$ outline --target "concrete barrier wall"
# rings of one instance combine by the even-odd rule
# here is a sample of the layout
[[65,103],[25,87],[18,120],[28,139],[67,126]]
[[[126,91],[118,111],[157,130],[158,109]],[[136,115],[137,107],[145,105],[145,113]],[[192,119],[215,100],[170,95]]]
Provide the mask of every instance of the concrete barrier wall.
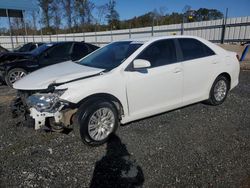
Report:
[[[181,34],[181,24],[175,24],[171,25],[166,25],[150,27],[128,29],[120,30],[108,31],[96,32],[80,33],[76,33],[53,35],[46,35],[24,36],[12,36],[14,47],[29,42],[42,42],[65,41],[84,41],[92,43],[101,46],[113,41],[131,38],[145,37],[154,36],[163,36],[176,34],[177,35]],[[214,42],[220,42],[222,34],[223,19],[207,21],[188,23],[184,23],[184,34],[189,35],[198,36]],[[230,18],[227,19],[227,26],[225,32],[225,42],[241,42],[245,41],[250,40],[250,16],[246,17]],[[11,49],[12,47],[11,42],[11,38],[8,36],[0,36],[0,45],[6,48]]]

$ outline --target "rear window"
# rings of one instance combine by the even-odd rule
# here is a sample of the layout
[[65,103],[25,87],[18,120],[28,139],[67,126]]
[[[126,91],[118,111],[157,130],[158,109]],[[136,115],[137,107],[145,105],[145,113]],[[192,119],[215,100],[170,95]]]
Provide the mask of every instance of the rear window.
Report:
[[193,59],[200,58],[213,55],[216,54],[211,49],[201,42],[195,39],[184,38],[182,39],[178,39],[183,56],[183,60],[189,60]]
[[88,43],[84,43],[93,51],[97,50],[99,47]]
[[70,53],[70,49],[72,45],[72,43],[61,43],[63,44],[59,44],[48,50],[48,53],[50,57],[57,58],[62,58],[67,57]]
[[87,46],[83,43],[75,43],[74,46],[73,51],[73,55],[76,56],[76,59],[79,59],[85,56],[89,53],[89,50]]

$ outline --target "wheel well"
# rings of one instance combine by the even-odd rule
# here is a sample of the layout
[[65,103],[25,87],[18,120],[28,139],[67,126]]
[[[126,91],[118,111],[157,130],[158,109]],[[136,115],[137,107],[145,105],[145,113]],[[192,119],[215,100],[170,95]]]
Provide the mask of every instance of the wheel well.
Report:
[[83,99],[78,103],[77,102],[77,107],[81,107],[79,106],[85,103],[90,103],[99,99],[106,100],[112,102],[116,107],[118,111],[120,119],[121,117],[124,113],[123,107],[120,101],[114,96],[110,94],[104,93],[97,93],[99,94],[94,94],[87,97]]
[[231,87],[231,77],[228,73],[224,72],[225,73],[222,73],[217,77],[221,76],[225,77],[229,82],[230,89]]
[[7,69],[6,72],[6,76],[11,70],[16,69],[22,69],[27,72],[28,72],[25,68],[21,67],[11,67]]

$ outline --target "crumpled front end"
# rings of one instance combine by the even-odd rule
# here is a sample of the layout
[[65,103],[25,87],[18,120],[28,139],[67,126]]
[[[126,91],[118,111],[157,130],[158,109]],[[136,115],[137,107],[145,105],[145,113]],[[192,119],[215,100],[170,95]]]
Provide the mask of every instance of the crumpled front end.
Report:
[[[69,127],[72,123],[72,117],[76,110],[73,106],[73,105],[66,101],[61,100],[60,97],[65,91],[66,90],[55,90],[52,92],[43,92],[43,91],[31,93],[27,94],[27,92],[26,92],[26,96],[24,96],[23,92],[19,92],[22,93],[16,100],[16,107],[19,106],[18,108],[23,110],[23,112],[25,115],[29,114],[35,121],[35,130],[41,129],[42,128],[46,126],[50,126],[52,127],[54,126],[63,128],[64,127]],[[22,113],[16,113],[14,106],[12,112],[15,114],[19,115]]]

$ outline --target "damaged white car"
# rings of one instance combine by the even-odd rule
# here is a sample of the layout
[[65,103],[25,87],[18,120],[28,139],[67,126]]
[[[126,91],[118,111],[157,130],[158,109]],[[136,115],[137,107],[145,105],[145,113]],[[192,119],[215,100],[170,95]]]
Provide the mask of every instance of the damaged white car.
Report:
[[219,105],[225,100],[228,92],[238,84],[239,70],[239,63],[235,53],[227,51],[201,38],[186,36],[170,36],[166,37],[148,38],[114,42],[96,51],[84,58],[76,62],[65,62],[47,67],[30,74],[14,84],[14,88],[18,90],[18,97],[15,101],[13,113],[17,115],[23,113],[32,117],[35,121],[35,130],[46,126],[56,131],[60,131],[66,128],[73,128],[85,143],[89,145],[97,145],[106,142],[110,135],[115,132],[120,123],[126,123],[201,101],[206,101],[213,105]]

